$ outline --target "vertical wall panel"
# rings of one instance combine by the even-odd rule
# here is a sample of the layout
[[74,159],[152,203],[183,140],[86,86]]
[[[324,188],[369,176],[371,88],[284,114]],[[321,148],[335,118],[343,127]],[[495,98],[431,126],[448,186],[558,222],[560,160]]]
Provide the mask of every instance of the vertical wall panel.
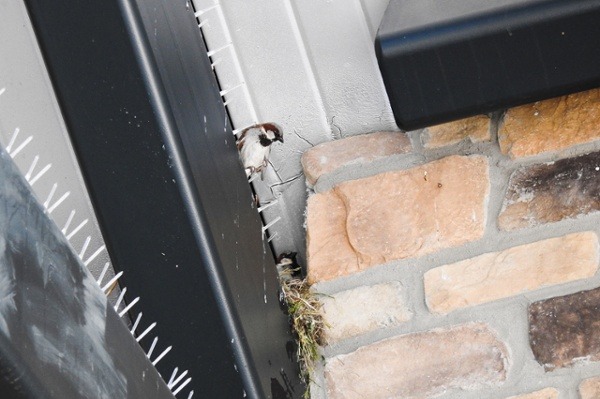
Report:
[[[231,48],[227,48],[212,56],[222,89],[226,90],[243,81],[245,87],[236,89],[225,97],[235,130],[255,122],[274,121],[284,128],[285,145],[274,144],[271,160],[273,167],[268,170],[263,181],[255,181],[255,188],[262,205],[277,199],[277,204],[264,211],[267,223],[279,218],[281,219],[269,229],[269,236],[275,235],[273,242],[277,252],[294,249],[302,250],[304,243],[302,225],[306,192],[302,177],[289,181],[301,173],[300,154],[312,145],[332,139],[322,99],[294,13],[288,1],[276,0],[262,1],[230,0],[219,3],[218,9],[210,9],[216,3],[212,1],[196,0],[194,4],[198,11],[207,10],[199,16],[204,34],[210,50],[219,49],[231,42]],[[250,120],[253,113],[257,120]],[[220,12],[221,21],[217,20]]]
[[253,184],[262,205],[278,201],[262,213],[267,224],[274,222],[268,232],[276,251],[297,250],[303,256],[305,245],[303,224],[306,196],[306,189],[300,163],[301,154],[310,147],[325,141],[376,130],[396,130],[375,57],[373,39],[381,18],[389,0],[277,0],[193,0],[210,52],[217,51],[212,57],[222,90],[234,89],[225,96],[229,114],[235,129],[241,129],[255,122],[272,121],[282,124],[286,143],[274,145],[271,156],[272,167],[267,170],[264,181],[255,180]]
[[371,36],[371,39],[374,41],[377,31],[382,19],[384,13],[388,5],[390,0],[361,0],[361,3],[363,10]]
[[324,99],[328,120],[334,130],[342,137],[363,133],[374,130],[385,130],[396,129],[393,117],[378,68],[372,38],[359,0],[294,0],[293,5],[298,14],[302,31]]

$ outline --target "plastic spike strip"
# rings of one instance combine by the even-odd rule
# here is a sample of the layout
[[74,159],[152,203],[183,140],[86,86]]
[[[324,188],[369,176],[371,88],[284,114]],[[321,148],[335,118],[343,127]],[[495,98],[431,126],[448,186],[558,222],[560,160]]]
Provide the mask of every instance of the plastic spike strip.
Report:
[[[124,286],[114,306],[114,310],[118,313],[119,317],[123,317],[126,314],[141,300],[137,297],[121,310],[119,309],[123,303],[127,288]],[[97,282],[98,285],[105,294],[109,291],[111,287],[115,285],[119,279],[123,274],[122,270],[111,279],[103,285],[103,280],[111,264],[107,262],[104,267],[100,276]],[[146,355],[149,361],[155,366],[172,350],[173,346],[168,346],[159,354],[153,359],[153,355],[158,343],[158,337],[155,336],[149,349]],[[143,313],[139,312],[130,331],[132,335],[138,343],[152,332],[153,329],[157,326],[156,322],[152,323],[142,332],[136,338],[136,331],[141,322]],[[175,396],[186,386],[191,382],[192,378],[190,377],[181,384],[178,385],[181,379],[174,380],[174,377],[179,369],[175,368],[172,376],[167,386]],[[193,396],[193,390],[189,394],[188,399]]]
[[[24,141],[16,145],[20,129],[16,127],[5,150],[13,159],[33,140],[33,136],[27,137]],[[58,184],[54,183],[46,199],[42,205],[45,211],[50,214],[64,202],[70,195],[69,190],[55,201],[52,202],[58,188]],[[107,296],[123,274],[122,270],[102,286],[104,279],[110,267],[110,262],[106,262],[96,283]],[[40,157],[36,154],[24,177],[31,187],[51,168],[52,164],[48,164],[33,176]],[[81,261],[86,267],[107,248],[103,244],[97,249],[85,260],[85,255],[91,243],[91,236],[87,236],[78,256]],[[141,300],[138,296],[120,310],[119,309],[124,302],[124,297],[127,291],[126,286],[121,291],[113,309],[118,313],[119,317],[123,317]],[[88,219],[84,220],[67,234],[69,228],[76,214],[76,210],[71,210],[68,218],[61,231],[69,241],[88,223]],[[173,381],[177,371],[176,367],[172,377],[167,386],[175,396],[192,381],[191,377],[179,384],[182,378],[186,375],[187,371]],[[169,346],[153,359],[151,357],[158,343],[158,337],[155,337],[146,356],[154,367],[174,348]],[[156,327],[157,323],[153,323],[136,337],[135,332],[141,321],[142,314],[140,311],[130,332],[138,343]],[[195,393],[191,390],[187,398],[191,399]],[[5,92],[5,87],[0,90],[0,95]]]
[[[219,3],[216,4],[200,10],[195,13],[195,17],[200,21],[199,28],[201,28],[208,20],[200,17],[213,10],[216,10],[219,18],[225,29],[227,43],[224,45],[215,49],[210,49],[207,54],[211,59],[211,66],[214,72],[219,74],[216,68],[223,58],[215,60],[211,58],[226,49],[230,49],[238,74],[243,77],[242,71],[232,39],[228,32],[228,27]],[[220,95],[224,101],[223,104],[225,108],[233,101],[233,97],[229,94],[241,87],[244,89],[246,100],[251,113],[254,124],[243,128],[234,129],[233,133],[235,137],[244,130],[258,123],[256,111],[250,99],[249,90],[244,80],[234,86],[220,91]],[[278,236],[278,231],[269,236],[267,236],[269,229],[282,219],[278,217],[262,227],[262,231],[263,237],[268,237],[266,242],[270,242]],[[260,213],[277,202],[273,201],[259,208],[258,211]],[[249,184],[253,183],[258,178],[258,174],[255,174],[248,179]]]
[[[240,86],[244,86],[244,95],[245,99],[248,104],[252,116],[252,120],[256,122],[258,120],[256,110],[252,103],[250,94],[248,88],[245,84],[243,77],[244,76],[231,35],[229,33],[229,29],[220,2],[216,1],[213,5],[206,7],[195,12],[195,16],[199,22],[198,26],[201,30],[208,20],[205,15],[212,15],[211,19],[215,17],[224,28],[226,44],[220,47],[212,49],[208,49],[207,54],[211,59],[213,71],[216,71],[215,68],[221,59],[214,60],[213,57],[224,50],[229,49],[233,59],[235,69],[242,82],[236,86],[230,89],[224,90],[221,93],[221,97]],[[233,98],[229,98],[223,103],[226,108],[231,102]]]
[[[184,379],[184,377],[188,374],[188,370],[187,370],[183,372],[177,377],[176,378],[177,374],[178,368],[176,367],[173,372],[169,381],[167,385],[172,391],[174,395],[175,395],[180,392],[183,388],[191,382],[191,377],[187,379],[177,387],[177,384]],[[190,394],[192,394],[193,390]]]

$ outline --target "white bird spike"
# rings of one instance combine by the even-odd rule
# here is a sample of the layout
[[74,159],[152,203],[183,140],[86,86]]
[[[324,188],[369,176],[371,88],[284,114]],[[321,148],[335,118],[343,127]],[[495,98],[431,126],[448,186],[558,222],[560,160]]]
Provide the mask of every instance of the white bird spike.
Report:
[[276,233],[274,234],[267,239],[267,242],[271,242],[273,239],[277,237],[279,233],[278,232],[274,232]]
[[105,245],[103,245],[97,249],[84,263],[85,266],[87,266],[101,253],[106,249]]
[[226,106],[233,100],[231,97],[230,99],[224,102],[223,105]]
[[88,236],[84,242],[84,243],[80,252],[79,256],[80,260],[83,260],[83,256],[84,256],[91,241],[91,236]]
[[214,50],[208,51],[207,53],[208,57],[212,57],[215,54],[231,46],[232,46],[232,42],[229,42],[229,43]]
[[173,379],[176,374],[176,372],[178,369],[179,368],[175,368],[171,380],[167,385],[169,389],[175,388],[174,387],[188,374],[188,370],[186,370],[183,372],[174,380]]
[[6,88],[2,88],[1,90],[0,88],[0,95],[2,95],[6,90]]
[[242,128],[236,129],[235,129],[231,132],[235,135],[239,134],[240,133],[244,130],[249,128],[255,125],[256,125],[256,121],[255,123],[248,125]]
[[[64,234],[62,235],[66,235],[66,232],[71,223],[76,212],[75,210],[72,210],[62,230],[60,231]],[[97,283],[100,284],[100,283],[101,282]]]
[[43,207],[46,209],[48,209],[49,204],[56,191],[58,184],[56,183],[54,183],[48,196],[45,202],[43,203]]
[[33,160],[31,165],[29,169],[25,175],[25,179],[29,182],[29,181],[37,163],[39,161],[39,157],[40,156],[36,155]]
[[281,220],[281,216],[278,216],[278,217],[270,222],[266,225],[262,227],[262,231],[264,235],[265,234],[267,230]]
[[29,181],[30,186],[33,186],[49,169],[53,166],[51,165],[53,164],[49,163],[39,172],[36,174],[37,175],[30,180],[32,181]]
[[178,394],[181,390],[191,382],[192,378],[191,377],[189,378],[179,386],[176,390],[172,392],[174,396]]
[[215,5],[208,7],[202,10],[196,11],[194,15],[196,16],[194,17],[199,17],[207,12],[212,10],[220,6],[220,4],[215,4]]
[[257,209],[259,213],[261,213],[266,209],[278,203],[279,201],[279,199],[275,199],[275,200],[269,202],[262,206]]
[[150,331],[156,327],[157,323],[155,322],[154,322],[136,338],[137,343],[138,342],[142,340]]
[[70,195],[70,191],[67,191],[51,206],[48,209],[48,213],[50,214],[67,199]]
[[158,341],[158,337],[155,337],[147,354],[147,358],[150,359],[152,355]]
[[123,271],[122,271],[117,274],[110,280],[106,283],[104,287],[101,288],[102,291],[106,293],[107,290],[123,275]]
[[245,82],[240,82],[240,83],[228,89],[227,89],[220,91],[221,98],[222,97],[223,97],[229,93],[236,89],[244,86],[245,84]]
[[14,130],[8,145],[6,148],[6,152],[9,153],[11,152],[12,146],[13,146],[20,131],[20,128],[18,127]]
[[124,298],[125,293],[127,292],[127,288],[126,287],[122,289],[120,294],[114,306],[114,310],[118,312],[118,310]]
[[25,141],[18,146],[15,150],[10,153],[11,158],[13,158],[32,141],[33,137],[34,136],[29,136]]
[[119,317],[123,317],[138,301],[139,303],[140,297],[137,297],[129,303],[119,314]]
[[171,384],[172,384],[174,379],[177,374],[178,370],[178,367],[175,367],[168,382],[167,381],[167,385],[169,388],[170,390]]
[[72,237],[76,234],[88,223],[88,219],[86,219],[80,223],[77,227],[75,227],[73,231],[66,236],[67,240],[71,240]]
[[222,60],[222,58],[220,58],[218,59],[212,63],[211,62],[211,67],[214,71],[215,66],[217,66]]
[[192,389],[192,392],[191,390],[187,399],[192,399],[193,395],[194,395],[194,391]]
[[157,363],[172,350],[172,346],[169,346],[153,361],[152,360],[152,365],[156,366]]
[[206,20],[201,21],[198,25],[199,28],[202,28],[208,21],[208,19],[204,19]]
[[141,320],[142,316],[142,314],[144,313],[140,312],[137,317],[136,320],[133,325],[131,330],[130,331],[132,335],[134,335],[137,328]]
[[97,281],[97,285],[100,286],[107,272],[110,265],[110,262],[106,262],[102,271]]

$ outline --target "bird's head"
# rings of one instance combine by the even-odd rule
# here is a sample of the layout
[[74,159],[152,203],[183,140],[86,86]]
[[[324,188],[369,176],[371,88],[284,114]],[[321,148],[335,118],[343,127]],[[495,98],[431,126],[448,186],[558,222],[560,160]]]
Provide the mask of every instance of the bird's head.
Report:
[[276,262],[281,265],[288,266],[296,267],[298,266],[296,258],[298,253],[294,252],[284,252],[277,257]]
[[265,123],[260,126],[262,131],[261,138],[261,142],[264,146],[269,145],[276,141],[283,143],[283,135],[281,129],[276,124],[272,123]]

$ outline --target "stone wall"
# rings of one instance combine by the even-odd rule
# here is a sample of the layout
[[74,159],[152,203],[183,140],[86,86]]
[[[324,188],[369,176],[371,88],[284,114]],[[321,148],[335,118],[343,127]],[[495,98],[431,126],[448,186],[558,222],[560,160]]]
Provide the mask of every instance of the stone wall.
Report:
[[498,399],[600,398],[600,278],[597,273],[599,264],[600,202],[600,89],[513,108],[505,113],[475,117],[410,133],[378,132],[322,144],[303,153],[302,161],[310,193],[306,214],[308,277],[315,291],[322,293],[323,313],[328,322],[327,345],[322,348],[324,363],[314,377],[313,398],[387,398]]

